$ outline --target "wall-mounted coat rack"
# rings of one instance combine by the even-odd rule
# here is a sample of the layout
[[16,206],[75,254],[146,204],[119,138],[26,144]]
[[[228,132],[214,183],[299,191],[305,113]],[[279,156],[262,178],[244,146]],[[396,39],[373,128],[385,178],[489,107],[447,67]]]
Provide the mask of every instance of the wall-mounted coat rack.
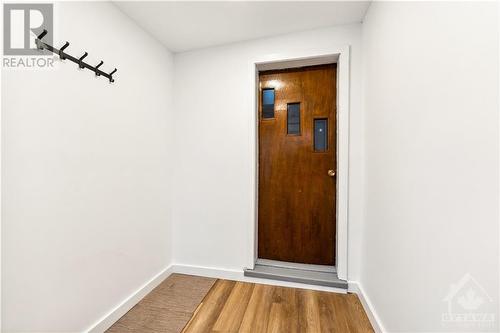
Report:
[[103,61],[94,67],[82,60],[89,54],[86,51],[80,58],[76,58],[64,52],[65,49],[69,46],[69,42],[66,42],[60,49],[56,49],[56,48],[42,41],[42,38],[47,34],[47,30],[44,29],[42,33],[39,35],[35,41],[37,48],[41,50],[45,49],[59,55],[60,59],[63,60],[67,59],[77,64],[81,69],[86,68],[94,72],[96,76],[102,76],[108,78],[111,83],[114,82],[113,75],[117,70],[116,68],[108,74],[98,68],[103,65]]

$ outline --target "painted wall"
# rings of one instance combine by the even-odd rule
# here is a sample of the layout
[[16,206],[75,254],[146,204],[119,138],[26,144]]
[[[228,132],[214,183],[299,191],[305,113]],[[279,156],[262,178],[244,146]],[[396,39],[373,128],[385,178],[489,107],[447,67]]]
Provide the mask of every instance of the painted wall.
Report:
[[498,40],[497,8],[495,3],[449,2],[373,2],[363,25],[364,90],[366,163],[366,200],[363,256],[361,282],[388,332],[475,331],[498,331],[498,325],[491,328],[441,322],[442,314],[448,312],[447,303],[443,301],[452,286],[468,273],[485,289],[487,296],[474,284],[465,287],[476,293],[472,299],[480,298],[485,302],[474,310],[466,310],[454,299],[452,313],[495,313],[498,324],[499,241],[498,214],[499,193]]
[[172,119],[171,90],[173,70],[173,56],[111,4],[99,2],[77,3],[56,3],[55,17],[57,46],[69,40],[71,44],[67,51],[76,55],[87,51],[90,63],[104,60],[104,70],[109,71],[117,67],[116,83],[112,85],[88,71],[79,71],[74,63],[58,64],[57,69],[42,71],[19,71],[3,70],[2,99],[3,182],[2,251],[2,319],[4,332],[78,332],[87,328],[167,266],[171,259],[170,202],[172,147]]
[[252,79],[252,61],[256,59],[302,56],[319,53],[347,45],[351,46],[351,110],[350,146],[349,233],[350,240],[348,273],[350,279],[356,279],[359,271],[360,240],[363,211],[363,124],[361,106],[361,24],[355,24],[298,33],[176,54],[174,58],[175,68],[174,84],[176,117],[175,140],[178,149],[176,153],[174,213],[174,261],[179,264],[212,267],[220,269],[241,270],[250,264],[251,256],[249,252],[253,241],[249,235],[254,226],[252,200],[255,157],[253,149],[255,142],[253,111],[250,106],[253,92],[249,83]]

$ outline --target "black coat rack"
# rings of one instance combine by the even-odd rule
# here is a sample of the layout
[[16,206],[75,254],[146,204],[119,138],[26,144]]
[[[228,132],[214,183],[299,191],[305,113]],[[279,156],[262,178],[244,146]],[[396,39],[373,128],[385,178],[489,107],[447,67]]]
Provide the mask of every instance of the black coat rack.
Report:
[[59,55],[60,59],[63,60],[67,59],[77,64],[80,69],[86,68],[94,72],[96,76],[101,76],[105,77],[109,79],[110,83],[114,82],[113,75],[117,70],[116,68],[108,74],[98,68],[103,65],[103,60],[95,67],[83,61],[83,60],[88,54],[86,51],[80,58],[76,58],[64,52],[65,49],[69,46],[69,42],[66,42],[60,49],[56,49],[56,48],[42,41],[42,38],[47,34],[47,30],[44,29],[42,33],[39,35],[35,41],[37,48],[41,50],[45,49]]

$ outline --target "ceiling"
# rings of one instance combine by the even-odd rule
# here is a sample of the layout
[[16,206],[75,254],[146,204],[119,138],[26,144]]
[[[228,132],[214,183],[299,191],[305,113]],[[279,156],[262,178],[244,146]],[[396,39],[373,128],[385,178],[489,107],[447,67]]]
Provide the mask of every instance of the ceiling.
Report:
[[275,2],[240,1],[234,2],[206,2],[132,1],[115,1],[116,6],[174,53],[218,45],[323,27],[361,22],[369,6],[369,1],[298,2],[279,1]]

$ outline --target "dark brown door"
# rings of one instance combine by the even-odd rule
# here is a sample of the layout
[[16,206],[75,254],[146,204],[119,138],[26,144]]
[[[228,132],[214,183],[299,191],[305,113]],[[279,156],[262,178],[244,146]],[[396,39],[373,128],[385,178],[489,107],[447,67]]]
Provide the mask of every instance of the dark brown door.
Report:
[[259,110],[259,169],[258,258],[310,264],[335,265],[335,239],[336,151],[336,64],[263,72],[259,74],[260,87]]

